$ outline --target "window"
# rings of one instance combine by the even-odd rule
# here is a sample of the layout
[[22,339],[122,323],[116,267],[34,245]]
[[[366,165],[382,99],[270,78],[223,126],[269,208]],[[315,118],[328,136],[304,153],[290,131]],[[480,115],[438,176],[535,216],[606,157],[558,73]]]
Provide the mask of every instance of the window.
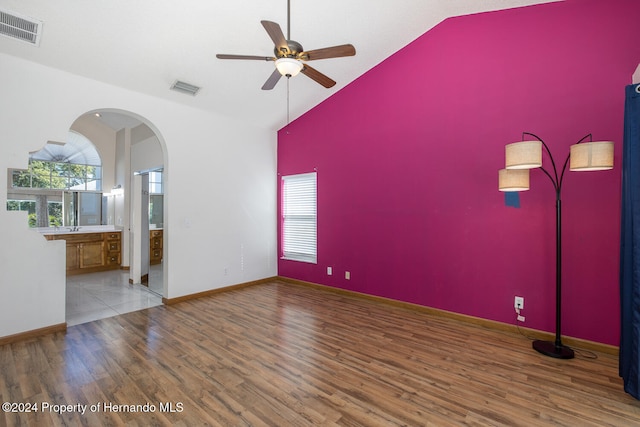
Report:
[[38,151],[30,153],[28,168],[24,170],[18,169],[10,169],[10,184],[7,195],[7,210],[24,210],[28,212],[29,223],[30,227],[40,227],[62,225],[63,221],[62,215],[63,195],[63,190],[71,190],[75,192],[99,192],[102,188],[102,163],[96,147],[85,136],[70,130],[66,142],[48,141],[43,148]]
[[71,164],[38,160],[30,160],[28,170],[12,170],[12,188],[62,189],[79,190],[101,190],[101,166]]
[[286,176],[282,176],[282,242],[283,258],[287,259],[313,263],[317,263],[317,173],[310,173]]
[[[29,227],[37,227],[37,217],[36,200],[7,200],[7,211],[25,211],[28,215],[28,221]],[[47,201],[48,225],[53,226],[62,226],[62,203],[57,201]]]
[[48,141],[46,145],[38,151],[30,153],[28,170],[12,170],[12,188],[63,189],[81,191],[100,191],[102,187],[102,164],[99,154],[91,141],[77,132],[69,131],[67,141],[63,142]]
[[162,170],[158,171],[153,171],[149,172],[149,194],[163,194]]

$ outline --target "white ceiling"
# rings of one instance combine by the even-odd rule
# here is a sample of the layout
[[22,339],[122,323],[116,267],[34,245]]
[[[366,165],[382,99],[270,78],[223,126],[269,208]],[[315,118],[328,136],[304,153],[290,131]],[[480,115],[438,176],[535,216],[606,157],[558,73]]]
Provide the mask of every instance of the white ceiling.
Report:
[[[287,80],[283,78],[271,92],[260,89],[273,70],[273,62],[216,59],[215,53],[273,56],[273,44],[259,21],[264,20],[276,21],[287,34],[287,0],[240,0],[236,1],[194,0],[179,2],[172,0],[110,0],[101,2],[82,0],[0,0],[0,9],[44,21],[40,47],[0,36],[0,52],[143,93],[225,115],[275,130],[285,126],[287,119]],[[326,89],[302,74],[289,81],[290,121],[304,113],[448,17],[548,2],[552,0],[291,0],[291,37],[309,50],[349,43],[355,46],[357,56],[314,61],[312,66],[338,83],[332,89]],[[169,90],[176,79],[202,87],[196,97]]]

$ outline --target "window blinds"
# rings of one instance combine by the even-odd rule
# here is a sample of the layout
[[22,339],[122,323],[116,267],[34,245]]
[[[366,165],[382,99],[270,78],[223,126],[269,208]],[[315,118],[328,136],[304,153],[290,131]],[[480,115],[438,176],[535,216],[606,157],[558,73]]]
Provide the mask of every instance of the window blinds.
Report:
[[282,233],[283,255],[285,259],[316,263],[317,255],[317,173],[309,173],[285,176],[282,177],[282,187],[283,203],[282,208],[283,224]]

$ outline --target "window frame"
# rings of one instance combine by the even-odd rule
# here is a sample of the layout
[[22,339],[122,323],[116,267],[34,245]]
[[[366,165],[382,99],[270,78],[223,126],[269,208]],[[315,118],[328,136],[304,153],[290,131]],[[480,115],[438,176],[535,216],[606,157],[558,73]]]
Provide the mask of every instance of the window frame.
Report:
[[281,177],[281,259],[317,264],[317,172],[308,172],[308,173],[285,175]]

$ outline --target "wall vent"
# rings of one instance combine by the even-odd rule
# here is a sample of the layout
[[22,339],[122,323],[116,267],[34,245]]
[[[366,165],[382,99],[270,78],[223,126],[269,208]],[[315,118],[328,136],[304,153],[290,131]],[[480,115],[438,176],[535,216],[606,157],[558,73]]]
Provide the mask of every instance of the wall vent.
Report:
[[37,20],[24,16],[19,15],[15,13],[0,9],[0,35],[19,40],[39,47],[42,25],[42,21]]
[[184,82],[177,80],[176,80],[170,89],[173,90],[183,93],[188,94],[195,96],[198,92],[200,89],[200,87]]

